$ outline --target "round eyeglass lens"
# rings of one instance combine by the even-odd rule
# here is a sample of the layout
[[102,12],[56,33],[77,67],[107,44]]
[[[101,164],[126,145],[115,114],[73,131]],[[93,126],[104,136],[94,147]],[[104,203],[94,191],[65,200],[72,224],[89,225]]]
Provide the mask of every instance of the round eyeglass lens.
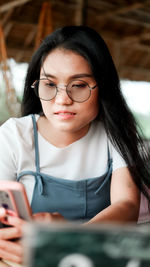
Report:
[[57,91],[56,86],[53,82],[48,79],[40,79],[38,82],[38,94],[39,98],[45,100],[49,100],[53,99],[56,95]]
[[67,93],[69,97],[73,100],[77,102],[83,102],[85,101],[90,97],[91,91],[88,84],[84,81],[80,80],[75,80],[73,81],[72,81],[68,84],[67,89]]

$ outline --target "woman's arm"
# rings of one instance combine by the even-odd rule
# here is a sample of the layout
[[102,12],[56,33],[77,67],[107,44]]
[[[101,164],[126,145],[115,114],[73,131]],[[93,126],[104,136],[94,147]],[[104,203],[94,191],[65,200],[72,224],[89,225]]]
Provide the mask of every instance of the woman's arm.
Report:
[[111,186],[111,205],[99,213],[88,222],[84,224],[89,224],[103,222],[109,222],[107,223],[115,222],[119,223],[136,222],[138,218],[139,213],[140,199],[140,193],[132,178],[130,173],[127,167],[123,167],[118,169],[114,171],[112,175]]

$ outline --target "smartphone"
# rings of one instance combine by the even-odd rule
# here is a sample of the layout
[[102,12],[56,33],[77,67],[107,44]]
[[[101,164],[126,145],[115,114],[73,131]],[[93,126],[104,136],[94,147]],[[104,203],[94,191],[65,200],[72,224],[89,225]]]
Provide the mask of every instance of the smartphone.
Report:
[[14,181],[7,181],[1,180],[0,183],[0,207],[3,207],[8,210],[10,215],[15,215],[25,220],[30,221],[31,221],[32,212],[30,207],[25,189],[22,183]]

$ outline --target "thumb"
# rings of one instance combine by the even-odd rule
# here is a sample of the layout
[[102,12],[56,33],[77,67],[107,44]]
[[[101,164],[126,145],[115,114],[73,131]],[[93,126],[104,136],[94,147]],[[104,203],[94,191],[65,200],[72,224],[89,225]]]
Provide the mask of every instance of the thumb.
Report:
[[7,213],[5,209],[2,207],[0,207],[0,219],[4,218],[5,217]]
[[25,227],[23,226],[27,224],[27,222],[16,216],[13,216],[7,215],[7,224],[17,227]]

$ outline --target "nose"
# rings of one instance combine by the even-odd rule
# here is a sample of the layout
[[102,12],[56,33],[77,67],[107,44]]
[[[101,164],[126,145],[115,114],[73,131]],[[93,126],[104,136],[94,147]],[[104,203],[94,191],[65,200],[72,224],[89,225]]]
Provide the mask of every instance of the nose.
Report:
[[63,105],[66,105],[64,104],[69,105],[73,103],[73,102],[68,95],[66,91],[66,87],[62,86],[65,88],[63,88],[59,86],[58,88],[57,86],[58,91],[57,89],[57,94],[55,98],[55,103]]

